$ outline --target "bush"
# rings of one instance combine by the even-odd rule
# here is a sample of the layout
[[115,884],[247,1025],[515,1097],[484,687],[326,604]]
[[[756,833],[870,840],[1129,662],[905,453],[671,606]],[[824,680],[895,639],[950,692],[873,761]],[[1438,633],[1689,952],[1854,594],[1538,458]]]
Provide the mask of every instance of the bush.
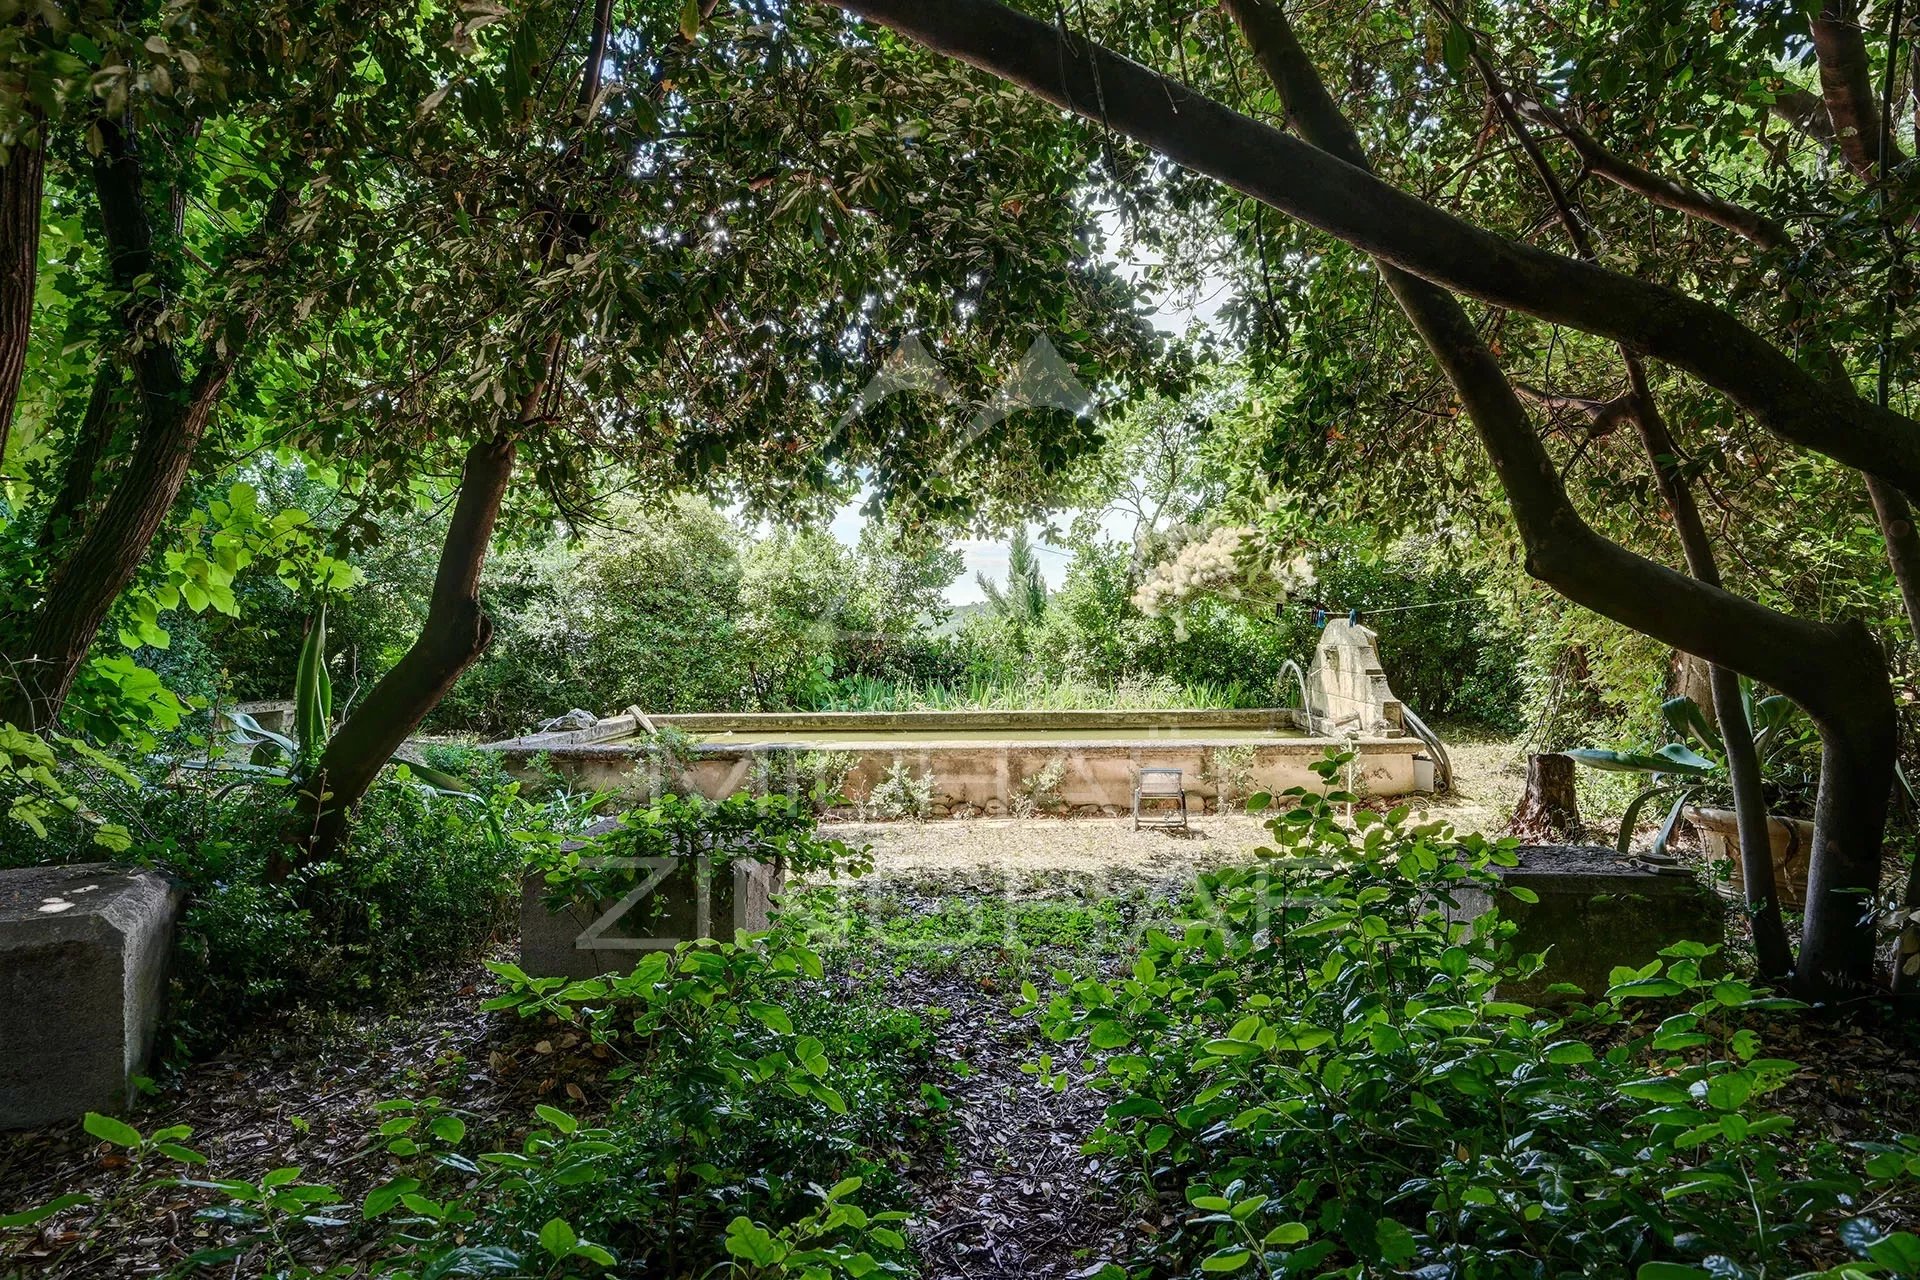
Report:
[[[1308,667],[1320,633],[1312,603],[1290,602],[1277,613],[1202,597],[1163,617],[1144,617],[1131,602],[1132,553],[1114,544],[1079,547],[1033,644],[1033,654],[1050,677],[1114,685],[1140,677],[1163,678],[1191,690],[1210,690],[1217,705],[1258,707],[1295,699],[1294,690],[1282,687],[1281,666],[1290,658]],[[1337,544],[1314,555],[1315,598],[1341,609],[1359,608],[1362,621],[1378,633],[1382,659],[1394,691],[1425,718],[1446,717],[1506,732],[1520,727],[1523,695],[1519,643],[1478,599],[1481,577],[1454,568],[1427,569],[1408,556],[1382,558]]]
[[[1819,1140],[1783,1141],[1792,1121],[1764,1107],[1798,1068],[1764,1053],[1767,1020],[1788,1003],[1714,971],[1712,947],[1681,943],[1643,970],[1617,969],[1609,1001],[1554,1013],[1499,999],[1494,988],[1540,963],[1508,952],[1509,925],[1471,933],[1441,910],[1458,889],[1501,893],[1492,865],[1513,863],[1512,842],[1495,844],[1359,809],[1355,831],[1335,816],[1349,796],[1294,791],[1271,827],[1278,856],[1203,879],[1201,909],[1184,928],[1151,931],[1129,977],[1072,981],[1041,1013],[1048,1035],[1084,1047],[1098,1086],[1113,1097],[1093,1145],[1190,1208],[1143,1262],[1156,1275],[1424,1275],[1495,1278],[1635,1274],[1683,1280],[1771,1274],[1784,1257],[1920,1259],[1920,1241],[1854,1215],[1908,1175],[1911,1143],[1870,1159]],[[1348,756],[1321,766],[1330,785]]]
[[601,859],[652,861],[661,858],[707,857],[718,867],[740,857],[773,863],[794,874],[861,874],[871,866],[870,850],[819,836],[815,808],[806,797],[782,794],[754,795],[742,792],[716,802],[697,795],[666,795],[646,806],[622,813],[618,825],[572,851],[552,846],[535,856],[534,867],[543,870],[550,904],[557,909],[573,901],[600,902],[617,897],[647,876],[650,866],[601,866]]
[[[631,973],[579,982],[530,978],[510,965],[493,965],[506,990],[485,1007],[515,1011],[543,1034],[559,1023],[591,1039],[613,1101],[589,1119],[543,1102],[523,1135],[503,1149],[479,1150],[461,1116],[437,1097],[387,1099],[376,1107],[381,1145],[365,1153],[386,1164],[381,1181],[353,1205],[335,1188],[300,1181],[299,1169],[278,1169],[255,1181],[207,1177],[207,1156],[184,1145],[192,1131],[178,1125],[145,1134],[112,1117],[88,1116],[87,1131],[118,1149],[129,1187],[176,1167],[217,1200],[197,1215],[211,1243],[187,1262],[225,1265],[241,1258],[270,1275],[599,1275],[824,1280],[911,1274],[912,1251],[902,1231],[911,1194],[898,1173],[934,1137],[948,1102],[925,1076],[932,1065],[933,1038],[918,1015],[892,1008],[871,985],[828,979],[818,956],[778,934],[743,945],[708,943],[644,955]],[[13,1219],[29,1226],[86,1198],[68,1195]],[[353,1257],[325,1270],[311,1265],[315,1252],[341,1253],[345,1244]],[[149,1185],[186,1185],[161,1176]]]
[[[91,805],[124,821],[136,839],[122,860],[169,873],[184,882],[189,896],[178,930],[163,1039],[167,1059],[176,1064],[213,1050],[244,1025],[267,1015],[376,1003],[406,992],[425,972],[476,956],[509,919],[523,859],[521,849],[498,832],[502,812],[519,801],[510,785],[496,792],[491,813],[466,800],[431,795],[416,785],[388,782],[369,792],[336,862],[303,869],[278,885],[267,878],[269,859],[286,848],[291,812],[279,789],[242,787],[225,790],[152,782],[136,790],[108,784],[92,788]],[[0,866],[11,867],[98,858],[77,820],[50,831],[42,841],[17,824],[0,825]]]

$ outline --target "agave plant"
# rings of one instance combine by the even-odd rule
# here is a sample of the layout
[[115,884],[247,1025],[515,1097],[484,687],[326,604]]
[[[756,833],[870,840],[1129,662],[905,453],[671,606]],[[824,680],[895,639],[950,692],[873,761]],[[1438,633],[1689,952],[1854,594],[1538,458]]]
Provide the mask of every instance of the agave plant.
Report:
[[[333,686],[326,662],[326,613],[324,603],[301,645],[296,664],[293,735],[289,736],[266,728],[249,714],[235,710],[224,714],[230,726],[228,742],[246,751],[246,760],[218,759],[184,762],[189,767],[242,775],[234,785],[253,780],[304,786],[323,755],[333,728]],[[434,793],[483,803],[457,777],[417,762],[401,763],[409,780]]]
[[[1588,768],[1646,775],[1649,783],[1628,804],[1620,824],[1617,848],[1626,855],[1641,811],[1657,799],[1670,804],[1651,849],[1656,856],[1664,855],[1684,808],[1699,798],[1730,802],[1731,785],[1722,738],[1700,705],[1690,697],[1676,697],[1662,703],[1662,714],[1676,739],[1647,753],[1585,747],[1565,753]],[[1781,694],[1755,698],[1752,684],[1743,678],[1740,689],[1748,721],[1752,726],[1764,786],[1777,797],[1799,793],[1806,785],[1805,754],[1813,726],[1795,704]]]

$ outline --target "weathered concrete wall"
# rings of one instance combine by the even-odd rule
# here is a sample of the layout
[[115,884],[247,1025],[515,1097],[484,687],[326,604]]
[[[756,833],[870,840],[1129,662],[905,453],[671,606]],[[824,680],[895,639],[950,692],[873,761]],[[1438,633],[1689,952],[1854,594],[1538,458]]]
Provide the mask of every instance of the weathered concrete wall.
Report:
[[152,872],[130,873],[106,864],[73,865],[0,871],[0,1128],[24,1128],[76,1119],[87,1111],[118,1112],[130,1102],[130,1078],[144,1069],[155,1035],[164,992],[174,923],[183,899],[178,885]]
[[[1146,739],[1163,730],[1222,730],[1256,735],[1277,729],[1306,729],[1302,714],[1290,708],[1242,709],[1177,708],[1153,710],[986,710],[871,712],[696,713],[649,715],[645,720],[656,727],[672,726],[698,736],[725,732],[748,736],[756,732],[817,732],[830,739],[872,730],[885,734],[924,734],[932,738],[952,730],[992,730],[1005,732],[1011,740],[1029,731],[1057,732],[1074,729],[1135,729]],[[631,709],[602,719],[589,728],[534,734],[490,745],[497,747],[547,748],[609,742],[635,737],[645,729]]]
[[[647,951],[670,950],[682,942],[706,937],[732,939],[738,931],[761,932],[769,927],[771,899],[784,885],[784,874],[767,864],[745,858],[717,866],[690,857],[641,899],[623,909],[619,899],[587,904],[571,904],[556,911],[547,906],[545,877],[531,874],[524,879],[520,915],[520,968],[531,976],[581,978],[630,970]],[[706,875],[706,892],[700,890],[702,873]],[[602,931],[583,938],[599,926]]]
[[[1025,781],[1058,760],[1066,762],[1059,799],[1069,810],[1129,810],[1136,773],[1142,766],[1182,768],[1191,808],[1204,809],[1217,798],[1215,744],[1145,740],[1137,742],[953,743],[834,743],[831,749],[851,752],[857,760],[845,787],[850,798],[862,798],[899,762],[915,774],[932,773],[936,812],[970,809],[985,813],[1005,812]],[[650,789],[641,747],[633,743],[588,743],[533,748],[519,743],[498,745],[510,770],[525,771],[536,753],[582,788],[643,795]],[[1328,739],[1249,739],[1253,757],[1236,800],[1251,790],[1281,791],[1296,786],[1319,788],[1319,778],[1310,768],[1335,743]],[[1416,740],[1396,739],[1357,742],[1353,785],[1362,795],[1395,796],[1413,792]],[[759,748],[702,746],[681,782],[712,799],[752,787]]]

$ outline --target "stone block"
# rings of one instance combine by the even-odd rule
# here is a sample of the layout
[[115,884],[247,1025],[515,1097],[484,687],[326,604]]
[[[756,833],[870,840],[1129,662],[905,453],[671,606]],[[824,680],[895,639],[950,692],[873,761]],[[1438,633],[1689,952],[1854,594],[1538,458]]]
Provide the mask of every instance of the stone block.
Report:
[[744,858],[723,862],[699,856],[659,860],[674,865],[636,868],[635,889],[622,897],[590,903],[573,903],[554,911],[546,901],[550,889],[540,872],[524,878],[520,920],[520,966],[529,976],[581,978],[629,970],[647,951],[668,950],[685,941],[713,937],[731,940],[737,931],[762,931],[769,927],[771,899],[784,886],[784,872],[772,864]]
[[[1502,985],[1501,996],[1524,1001],[1540,1001],[1547,986],[1570,982],[1594,1000],[1604,995],[1611,970],[1617,966],[1644,966],[1666,947],[1685,940],[1716,944],[1723,940],[1724,909],[1719,897],[1688,871],[1662,872],[1624,858],[1614,849],[1596,846],[1522,845],[1517,867],[1497,869],[1506,886],[1530,889],[1540,900],[1532,904],[1503,896],[1499,915],[1518,926],[1511,940],[1516,954],[1546,952],[1546,967],[1528,981]],[[1466,891],[1454,893],[1459,908],[1453,918],[1472,921],[1485,913],[1489,904],[1486,893]]]
[[130,1102],[131,1078],[143,1071],[153,1044],[165,990],[173,929],[185,894],[176,882],[154,872],[128,872],[105,863],[0,870],[0,1128],[27,1128],[77,1119],[87,1111],[118,1112]]

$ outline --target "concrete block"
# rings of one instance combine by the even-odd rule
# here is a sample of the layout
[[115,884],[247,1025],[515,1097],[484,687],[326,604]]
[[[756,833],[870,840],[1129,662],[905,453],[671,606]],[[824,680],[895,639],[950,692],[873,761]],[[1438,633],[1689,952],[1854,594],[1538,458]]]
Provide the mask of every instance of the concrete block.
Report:
[[[757,932],[768,928],[772,896],[784,888],[784,872],[770,863],[744,858],[719,863],[705,856],[666,859],[674,865],[636,868],[635,890],[621,897],[590,903],[572,903],[556,911],[547,904],[549,888],[542,873],[531,873],[524,878],[520,919],[520,966],[529,976],[581,978],[629,970],[645,952],[671,949],[684,941],[714,937],[730,940],[739,931]],[[658,882],[640,890],[657,872]]]
[[118,1112],[130,1102],[131,1078],[143,1071],[153,1044],[164,994],[173,931],[184,896],[179,884],[155,872],[126,872],[107,863],[0,870],[0,1128],[27,1128],[77,1119],[87,1111]]
[[[1670,875],[1624,859],[1615,849],[1596,846],[1521,846],[1518,867],[1497,869],[1506,886],[1531,889],[1540,900],[1532,905],[1507,896],[1500,899],[1499,915],[1519,926],[1511,941],[1516,953],[1546,952],[1547,967],[1526,982],[1503,984],[1501,997],[1536,1002],[1551,984],[1572,983],[1594,1000],[1603,996],[1615,966],[1645,966],[1663,948],[1684,940],[1718,944],[1724,937],[1724,909],[1719,897],[1688,872]],[[1457,891],[1455,919],[1472,921],[1485,913],[1489,904],[1486,893]]]

